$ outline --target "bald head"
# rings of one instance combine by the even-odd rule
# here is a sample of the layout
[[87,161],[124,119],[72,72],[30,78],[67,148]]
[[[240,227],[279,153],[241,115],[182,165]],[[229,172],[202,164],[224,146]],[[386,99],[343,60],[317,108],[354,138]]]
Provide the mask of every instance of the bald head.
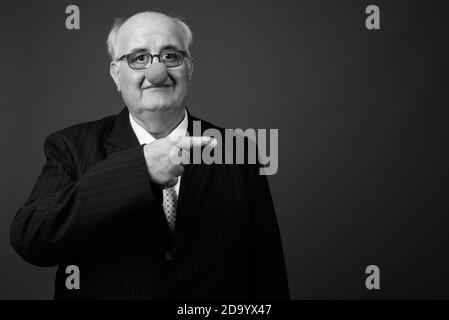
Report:
[[[193,36],[189,27],[179,18],[170,16],[156,12],[142,12],[134,15],[125,20],[123,19],[117,19],[114,24],[109,34],[107,41],[108,50],[111,60],[115,60],[123,54],[124,47],[131,41],[132,36],[140,31],[144,28],[155,33],[169,33],[176,36],[182,47],[181,49],[185,51],[190,55],[191,48],[193,40]],[[163,29],[159,27],[163,25]]]

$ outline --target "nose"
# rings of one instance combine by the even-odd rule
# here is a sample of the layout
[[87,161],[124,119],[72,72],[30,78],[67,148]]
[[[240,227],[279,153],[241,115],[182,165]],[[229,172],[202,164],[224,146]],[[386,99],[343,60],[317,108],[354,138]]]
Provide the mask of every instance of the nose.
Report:
[[147,81],[156,86],[163,85],[167,81],[168,77],[167,67],[162,63],[153,63],[149,65],[145,71],[145,77]]

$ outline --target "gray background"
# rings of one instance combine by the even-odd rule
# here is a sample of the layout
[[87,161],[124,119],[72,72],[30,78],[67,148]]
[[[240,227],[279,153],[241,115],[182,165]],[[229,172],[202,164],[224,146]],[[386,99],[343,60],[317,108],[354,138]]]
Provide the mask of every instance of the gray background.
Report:
[[[15,213],[29,195],[44,162],[43,141],[48,134],[70,125],[118,113],[122,107],[122,102],[109,75],[105,41],[113,18],[132,14],[147,9],[180,15],[192,26],[195,40],[193,50],[196,66],[189,104],[193,114],[226,128],[279,128],[279,172],[269,178],[284,243],[292,298],[448,298],[448,189],[447,178],[448,60],[447,12],[442,1],[288,1],[280,0],[258,1],[78,1],[11,1],[0,5],[1,72],[0,79],[1,134],[0,299],[47,299],[52,297],[55,268],[37,268],[22,261],[9,245],[8,229]],[[381,9],[381,31],[368,31],[365,27],[365,6],[376,3]],[[381,291],[365,290],[365,266],[377,264],[381,272]],[[65,7],[70,4],[79,5],[81,12],[81,30],[65,30]]]

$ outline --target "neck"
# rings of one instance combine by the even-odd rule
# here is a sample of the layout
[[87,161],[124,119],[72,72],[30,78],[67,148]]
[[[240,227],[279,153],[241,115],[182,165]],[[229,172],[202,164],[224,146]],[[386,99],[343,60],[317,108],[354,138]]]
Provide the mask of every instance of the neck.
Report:
[[150,111],[146,110],[136,115],[132,113],[131,114],[137,123],[141,126],[156,139],[164,138],[170,134],[179,124],[183,120],[185,112],[183,107],[176,110],[171,110],[166,112]]

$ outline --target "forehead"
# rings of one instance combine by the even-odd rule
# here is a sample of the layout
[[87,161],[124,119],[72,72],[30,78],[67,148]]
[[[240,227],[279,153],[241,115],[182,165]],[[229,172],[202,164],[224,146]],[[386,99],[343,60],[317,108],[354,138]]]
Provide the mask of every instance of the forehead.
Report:
[[182,35],[178,25],[175,24],[172,20],[165,16],[149,15],[141,15],[136,17],[132,17],[124,23],[119,32],[118,37],[118,51],[120,55],[125,54],[137,48],[145,48],[154,53],[159,52],[164,46],[171,46],[183,49]]

